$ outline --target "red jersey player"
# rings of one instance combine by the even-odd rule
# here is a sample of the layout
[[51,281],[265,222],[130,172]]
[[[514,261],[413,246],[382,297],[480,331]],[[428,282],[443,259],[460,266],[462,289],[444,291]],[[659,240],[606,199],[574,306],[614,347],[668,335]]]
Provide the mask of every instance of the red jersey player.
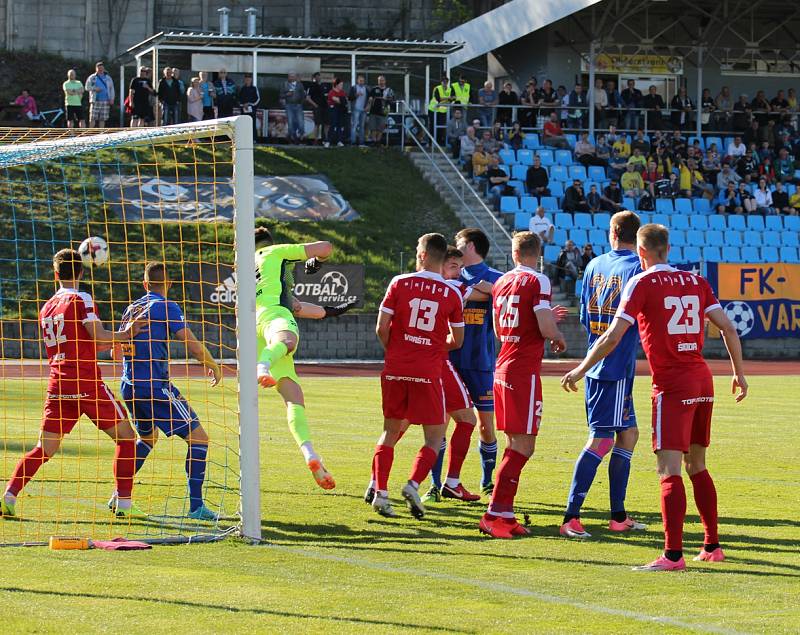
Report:
[[384,430],[377,444],[373,460],[376,489],[372,504],[376,512],[387,517],[396,516],[388,500],[388,482],[394,456],[394,446],[411,423],[423,425],[425,444],[417,454],[408,483],[402,488],[402,495],[415,518],[423,518],[425,509],[418,492],[419,484],[427,475],[435,461],[446,430],[445,403],[441,375],[447,350],[460,347],[463,340],[463,316],[461,295],[443,279],[441,272],[447,249],[447,242],[441,234],[426,234],[419,238],[416,252],[417,272],[395,277],[390,284],[380,308],[376,332],[385,349],[385,363],[381,378]]
[[53,260],[55,275],[60,288],[41,310],[39,317],[50,368],[47,396],[38,444],[19,461],[0,501],[0,516],[14,516],[16,498],[25,485],[59,448],[64,435],[71,431],[83,413],[116,442],[114,474],[120,499],[117,515],[121,517],[144,517],[143,513],[131,505],[131,497],[135,460],[135,434],[118,402],[103,381],[96,359],[97,344],[108,348],[112,343],[129,341],[141,330],[141,322],[135,320],[122,333],[105,330],[96,314],[91,295],[77,290],[83,271],[80,255],[75,250],[65,249],[55,254]]
[[495,282],[492,293],[493,301],[494,329],[501,343],[495,373],[494,388],[497,429],[506,432],[507,446],[498,473],[490,504],[479,524],[480,531],[497,539],[529,534],[528,530],[516,521],[513,506],[522,469],[533,454],[542,414],[542,393],[540,375],[545,340],[550,340],[552,351],[557,352],[565,351],[566,346],[550,306],[551,286],[548,278],[534,269],[541,253],[541,238],[532,232],[521,232],[514,235],[512,242],[512,258],[517,266]]
[[561,379],[565,390],[577,390],[576,384],[588,370],[612,351],[628,328],[638,319],[642,345],[650,365],[653,383],[652,404],[652,438],[661,484],[661,504],[665,535],[665,552],[654,561],[636,569],[644,571],[685,570],[682,548],[683,527],[686,510],[686,495],[681,473],[682,458],[692,482],[695,500],[705,532],[704,545],[696,560],[718,562],[725,558],[719,545],[716,490],[705,464],[706,449],[709,445],[714,392],[711,373],[702,356],[704,337],[704,322],[706,317],[720,329],[732,363],[733,372],[732,389],[738,402],[746,397],[748,387],[743,373],[741,344],[736,330],[723,311],[706,280],[693,274],[673,269],[666,264],[669,250],[669,232],[663,225],[649,224],[641,227],[637,234],[637,249],[644,271],[631,279],[625,287],[617,314],[605,334],[598,339],[581,364]]

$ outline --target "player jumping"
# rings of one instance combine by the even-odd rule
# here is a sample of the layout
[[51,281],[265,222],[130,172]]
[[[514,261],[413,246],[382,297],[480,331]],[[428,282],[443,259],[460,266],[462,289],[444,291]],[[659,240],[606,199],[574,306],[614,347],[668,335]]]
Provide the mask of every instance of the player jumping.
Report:
[[[620,532],[646,529],[644,525],[630,518],[625,510],[625,501],[633,451],[639,436],[634,409],[632,390],[636,367],[637,329],[630,329],[614,352],[588,371],[586,378],[586,408],[589,438],[575,465],[566,510],[560,534],[570,538],[590,538],[580,521],[581,507],[590,489],[598,468],[606,454],[611,453],[608,467],[611,516],[609,530]],[[622,211],[611,217],[609,237],[612,251],[591,260],[585,270],[581,301],[580,319],[588,334],[589,348],[606,331],[618,308],[621,291],[633,276],[642,272],[636,252],[636,233],[641,225],[638,216],[631,211]]]
[[641,227],[637,234],[637,251],[644,271],[631,279],[624,289],[620,306],[607,331],[598,339],[581,364],[564,376],[560,382],[565,390],[577,391],[576,383],[596,364],[611,353],[637,318],[643,347],[651,368],[653,384],[652,440],[661,483],[661,505],[665,534],[665,550],[659,558],[637,569],[643,571],[672,571],[685,569],[682,540],[687,501],[681,470],[682,458],[692,482],[695,502],[705,531],[704,546],[695,560],[718,562],[725,558],[719,543],[716,490],[705,464],[706,449],[709,445],[714,394],[712,375],[702,356],[704,337],[704,320],[708,319],[720,329],[732,364],[732,389],[738,403],[746,397],[748,388],[743,372],[741,345],[735,328],[723,311],[706,280],[691,273],[673,269],[667,263],[669,248],[669,232],[663,225],[649,224]]
[[116,443],[114,475],[119,496],[115,515],[124,518],[146,518],[145,514],[133,506],[131,499],[134,472],[136,436],[119,403],[103,381],[96,357],[98,349],[107,350],[113,343],[128,342],[140,332],[142,325],[139,320],[130,321],[122,331],[107,331],[96,314],[92,296],[77,289],[84,273],[81,258],[76,250],[64,249],[55,254],[52,262],[59,289],[42,307],[39,318],[50,369],[44,412],[38,445],[19,461],[0,501],[0,516],[14,516],[17,496],[36,473],[58,450],[65,435],[69,434],[83,413]]
[[388,482],[394,457],[394,447],[411,423],[423,426],[424,444],[415,458],[409,480],[401,492],[413,516],[420,519],[425,515],[425,509],[418,492],[419,485],[428,474],[435,461],[446,431],[445,401],[441,375],[446,351],[460,346],[463,340],[463,312],[461,296],[440,274],[447,251],[447,243],[442,235],[433,233],[421,236],[416,249],[417,272],[398,276],[391,281],[380,308],[376,332],[385,350],[385,361],[381,379],[384,428],[373,457],[373,472],[377,483],[372,505],[376,512],[387,517],[395,516],[388,497]]
[[[169,343],[172,339],[184,342],[190,355],[202,364],[211,378],[211,386],[217,386],[222,381],[222,371],[202,342],[198,341],[188,325],[178,304],[166,298],[172,283],[163,262],[150,262],[145,267],[143,284],[147,293],[127,307],[123,316],[123,325],[138,315],[145,321],[146,330],[135,337],[130,344],[122,345],[123,369],[121,393],[139,434],[136,449],[135,471],[139,471],[158,440],[159,430],[167,436],[178,436],[188,443],[185,464],[190,504],[188,516],[193,519],[211,521],[217,520],[218,516],[204,505],[202,489],[205,478],[209,439],[195,412],[170,380],[169,363]],[[113,509],[117,503],[116,492],[108,504]]]
[[548,278],[535,270],[541,251],[541,241],[538,235],[530,232],[519,232],[512,238],[512,257],[516,267],[501,277],[493,286],[494,330],[501,341],[494,381],[494,393],[497,404],[497,427],[506,433],[507,447],[497,474],[497,479],[487,511],[478,523],[480,531],[493,537],[506,539],[531,533],[516,521],[514,511],[514,502],[522,469],[534,453],[536,438],[540,426],[543,408],[541,378],[541,369],[545,340],[549,340],[554,353],[566,350],[564,338],[558,328],[550,306],[551,286]]

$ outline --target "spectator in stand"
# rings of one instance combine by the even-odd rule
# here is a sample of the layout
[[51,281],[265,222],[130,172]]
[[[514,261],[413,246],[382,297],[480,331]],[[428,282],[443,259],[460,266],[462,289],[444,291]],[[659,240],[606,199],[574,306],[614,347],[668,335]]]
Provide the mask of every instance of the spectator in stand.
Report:
[[74,128],[76,124],[81,128],[85,128],[85,120],[83,114],[82,99],[84,91],[84,86],[77,78],[77,74],[74,69],[70,69],[67,74],[67,80],[63,83],[62,87],[65,97],[66,123],[68,128]]
[[736,165],[736,171],[743,180],[748,183],[758,175],[758,163],[752,151],[748,150],[745,154],[738,159]]
[[734,103],[729,86],[723,86],[715,101],[716,110],[715,113],[715,129],[724,131],[732,128],[732,114]]
[[515,118],[516,109],[511,106],[518,106],[520,102],[517,94],[514,90],[510,81],[504,83],[503,89],[498,96],[498,105],[508,107],[498,108],[497,113],[496,122],[500,122],[503,127],[509,127]]
[[546,169],[541,166],[541,158],[536,154],[533,159],[533,164],[526,170],[526,187],[529,194],[538,198],[550,195],[549,184],[549,178]]
[[692,113],[695,107],[692,101],[688,96],[686,88],[682,86],[679,88],[678,92],[672,99],[670,105],[671,112],[670,117],[673,128],[678,129],[690,129],[692,122]]
[[757,153],[760,162],[762,162],[767,158],[773,159],[774,155],[768,141],[763,141]]
[[770,116],[769,115],[771,108],[763,90],[758,90],[755,97],[751,103],[750,106],[753,113],[753,117],[758,121],[760,126],[766,126]]
[[216,92],[213,82],[209,81],[207,72],[202,71],[199,73],[200,83],[199,84],[202,96],[203,120],[215,119],[214,106],[214,100]]
[[163,70],[163,76],[159,82],[157,92],[159,102],[161,107],[162,125],[166,126],[178,123],[180,115],[180,101],[179,84],[173,77],[173,67],[165,67]]
[[[200,88],[200,77],[193,77],[187,92],[187,113],[190,122],[202,121],[203,117],[203,107],[202,103],[203,99],[202,92]],[[253,120],[254,138],[255,136],[255,118],[253,114]]]
[[777,214],[785,214],[787,215],[792,213],[792,209],[789,203],[789,197],[781,181],[777,181],[775,185],[775,190],[772,194],[772,204]]
[[486,177],[488,181],[489,193],[490,200],[496,210],[499,210],[501,197],[514,195],[515,191],[507,185],[510,179],[508,174],[499,167],[499,158],[497,154],[493,154],[490,159],[490,163],[486,173]]
[[518,121],[523,125],[527,127],[536,127],[537,123],[538,108],[537,107],[540,97],[540,92],[538,87],[536,78],[531,77],[520,97],[520,103],[523,107],[519,109],[519,114]]
[[474,126],[470,126],[466,128],[466,133],[459,141],[459,146],[460,150],[459,157],[461,163],[467,166],[469,175],[472,176],[472,155],[475,151],[476,144],[478,140],[476,136]]
[[626,168],[627,162],[630,157],[630,146],[623,135],[617,139],[612,148],[612,156],[609,162],[609,175],[614,178],[619,178]]
[[728,182],[724,189],[720,189],[719,193],[715,202],[717,213],[726,215],[733,214],[741,214],[743,210],[740,199],[737,192],[736,187],[733,182]]
[[621,137],[627,138],[627,136],[618,134],[616,125],[609,125],[609,130],[607,134],[607,142],[612,146]]
[[[348,96],[348,101],[350,105],[351,116],[350,127],[350,144],[353,145],[365,146],[365,135],[366,109],[368,98],[368,89],[365,83],[365,77],[362,75],[358,75],[355,84],[350,88]],[[455,152],[454,158],[458,158],[458,152]],[[465,128],[459,135],[465,134]]]
[[625,109],[625,115],[624,128],[627,130],[635,130],[639,128],[640,114],[639,108],[643,107],[643,97],[641,91],[635,87],[635,80],[628,80],[626,89],[621,92],[621,100],[622,104]]
[[650,159],[647,164],[647,168],[642,175],[645,189],[650,195],[651,197],[655,198],[658,192],[657,187],[658,182],[663,178],[658,171],[656,162]]
[[733,170],[731,168],[729,163],[724,163],[716,179],[717,188],[721,191],[727,189],[728,185],[730,184],[736,187],[741,180],[741,177]]
[[709,187],[713,193],[713,186],[707,185],[701,172],[697,167],[696,162],[692,159],[680,160],[680,188],[686,197],[702,197],[708,190]]
[[628,143],[626,135],[620,135],[613,143],[612,150],[615,158],[626,160],[632,155],[632,146]]
[[496,120],[491,130],[491,136],[497,145],[497,149],[503,148],[506,141],[506,136],[501,122]]
[[539,93],[539,97],[538,102],[540,106],[539,112],[539,116],[549,120],[551,114],[556,111],[556,110],[560,104],[560,99],[557,92],[553,87],[552,81],[549,79],[545,79],[542,87]]
[[495,116],[495,107],[498,103],[498,95],[492,82],[487,81],[482,89],[478,91],[479,108],[478,113],[483,128],[490,128],[493,124]]
[[492,135],[492,130],[484,130],[482,133],[481,140],[484,149],[487,153],[491,154],[496,153],[500,149],[500,145]]
[[742,137],[737,135],[732,142],[728,144],[726,155],[734,159],[744,156],[747,150],[747,146],[742,142]]
[[611,125],[619,125],[620,109],[622,102],[620,93],[617,89],[615,80],[607,80],[605,90],[607,97],[607,107],[608,105],[607,116],[608,120]]
[[565,86],[559,85],[557,90],[560,106],[559,117],[562,127],[569,127],[569,94]]
[[788,111],[792,114],[790,118],[795,126],[796,124],[796,120],[799,107],[795,89],[793,88],[789,88],[787,94]]
[[321,82],[321,75],[318,71],[312,74],[312,80],[306,92],[304,103],[309,105],[312,110],[314,125],[314,145],[320,145],[326,137],[326,116],[328,107],[327,104],[327,92]]
[[446,136],[446,125],[448,117],[448,112],[451,104],[455,103],[455,92],[449,83],[449,78],[446,76],[442,76],[440,83],[433,88],[428,106],[428,127],[431,135],[433,135],[437,142],[441,144]]
[[372,142],[375,145],[380,145],[386,126],[387,117],[393,106],[395,101],[395,95],[392,89],[387,86],[385,77],[382,75],[377,78],[378,85],[371,89],[367,110],[368,110],[368,125]]
[[511,131],[507,134],[507,142],[510,147],[516,151],[522,148],[524,143],[524,140],[526,136],[522,129],[519,121],[514,121]]
[[668,178],[673,168],[673,164],[670,153],[667,150],[662,144],[655,147],[655,154],[651,153],[649,160],[655,161],[659,174],[663,180]]
[[750,127],[746,131],[743,137],[743,142],[747,148],[752,143],[759,143],[760,137],[760,130],[759,132],[760,125],[758,120],[754,119],[750,122]]
[[21,92],[10,104],[13,105],[20,106],[21,110],[20,111],[21,117],[30,121],[38,119],[39,115],[38,107],[35,98],[30,93],[28,89],[24,88]]
[[481,141],[478,141],[475,145],[475,150],[472,155],[472,171],[473,177],[480,185],[486,181],[486,175],[490,162],[490,155],[486,151]]
[[763,161],[759,163],[758,170],[759,178],[762,178],[766,180],[769,185],[775,181],[775,172],[772,163],[771,157],[767,156]]
[[705,131],[713,130],[715,127],[717,105],[713,97],[712,97],[710,89],[705,88],[702,93],[700,107],[701,105],[701,121],[702,129]]
[[[301,143],[305,136],[305,123],[303,105],[306,100],[306,90],[295,72],[289,72],[279,91],[279,101],[283,106],[285,110],[288,129],[287,136],[289,143]],[[216,83],[218,108],[222,108],[221,101],[225,99],[232,104],[235,93],[235,87],[220,71],[220,78]]]
[[767,124],[766,129],[764,129],[759,137],[759,141],[766,141],[770,147],[775,147],[778,139],[775,133],[776,122],[774,119],[770,119]]
[[346,118],[347,108],[347,97],[343,87],[343,81],[339,77],[334,78],[332,89],[327,94],[329,130],[328,138],[324,145],[328,147],[334,144],[339,147],[344,147],[344,123]]
[[455,101],[454,103],[460,106],[453,109],[453,110],[462,110],[462,115],[466,122],[466,107],[471,103],[471,86],[464,75],[460,74],[457,82],[453,86]]
[[628,158],[627,165],[632,166],[639,174],[643,173],[646,169],[647,165],[647,161],[646,157],[642,154],[638,148],[633,150],[633,154]]
[[631,150],[639,149],[642,155],[646,156],[650,154],[651,150],[651,146],[650,141],[646,138],[642,129],[637,129],[636,135],[634,139],[630,145]]
[[581,179],[574,179],[572,185],[566,188],[563,198],[562,205],[565,212],[589,212],[589,206],[585,195]]
[[596,153],[595,153],[598,158],[604,160],[607,166],[611,159],[612,150],[608,143],[606,134],[600,133],[597,138]]
[[569,144],[559,123],[558,115],[555,111],[550,114],[550,119],[544,124],[543,131],[543,136],[542,143],[547,146],[550,146],[562,149],[569,149]]
[[465,135],[467,130],[466,123],[462,115],[462,109],[458,108],[452,112],[452,116],[447,125],[446,134],[446,143],[450,148],[454,159],[460,156],[460,138]]
[[596,257],[596,255],[591,244],[585,244],[583,250],[581,258],[581,271],[585,270],[590,261]]
[[794,192],[791,196],[789,202],[790,210],[789,214],[796,216],[800,214],[800,188]]
[[746,182],[740,182],[737,191],[737,195],[741,206],[747,214],[755,213],[757,206],[755,198],[748,188]]
[[113,80],[106,72],[103,62],[98,62],[95,66],[95,72],[88,77],[85,83],[85,90],[89,94],[90,108],[89,123],[90,127],[104,128],[110,114],[110,110],[115,98],[115,90]]
[[626,172],[623,173],[621,179],[621,184],[624,195],[635,199],[640,197],[644,191],[644,183],[640,172],[636,171],[633,164],[628,163],[626,167]]
[[589,211],[593,213],[600,212],[601,210],[601,195],[597,189],[597,185],[593,183],[590,186],[590,190],[586,197],[587,203],[589,207]]
[[677,156],[688,157],[688,149],[686,139],[681,134],[680,129],[675,128],[671,137],[670,140],[672,154],[677,157]]
[[592,165],[606,167],[608,162],[596,156],[596,147],[589,142],[588,132],[582,132],[579,139],[576,143],[574,150],[574,155],[578,162],[585,166],[590,166]]
[[702,152],[698,151],[699,156],[702,157],[702,169],[706,181],[710,183],[715,181],[722,168],[721,158],[716,150],[714,145],[714,148],[709,148],[704,157]]
[[648,93],[642,100],[642,106],[646,111],[646,124],[648,128],[655,130],[659,130],[663,129],[663,116],[662,112],[666,106],[663,97],[658,93],[655,85],[650,85],[648,89]]
[[180,69],[173,66],[173,79],[177,82],[179,94],[178,105],[177,118],[176,123],[180,123],[182,120],[182,104],[184,95],[186,95],[186,87],[185,82],[181,79],[180,74]]
[[260,92],[257,86],[253,85],[253,78],[251,74],[245,74],[242,87],[239,92],[239,100],[242,113],[251,116],[253,128],[253,138],[255,143],[257,137],[256,118],[256,114],[260,101]]
[[734,104],[733,109],[732,127],[735,131],[740,132],[746,131],[750,124],[752,110],[747,100],[747,94],[741,94],[738,101]]
[[606,116],[609,104],[608,101],[608,95],[604,87],[604,83],[601,78],[597,78],[592,93],[592,101],[595,112],[595,127],[605,128],[606,124]]
[[775,175],[778,180],[784,183],[793,179],[794,175],[794,162],[789,155],[787,148],[783,147],[778,152],[778,157],[775,162]]
[[556,262],[556,283],[559,284],[563,280],[566,282],[573,282],[578,279],[582,264],[582,254],[577,248],[572,240],[567,240],[564,247],[562,249]]
[[605,187],[601,198],[601,210],[615,213],[618,211],[622,210],[622,193],[619,187],[618,181],[616,179],[612,179],[607,187]]
[[[215,90],[215,98],[217,106],[217,116],[221,118],[233,116],[233,109],[237,102],[237,86],[228,76],[226,69],[222,68],[218,73],[218,77],[214,84]],[[302,107],[302,101],[296,102],[297,95],[292,95],[292,102],[286,102],[285,92],[281,91],[280,97],[287,107],[287,116],[288,132],[290,140],[296,138],[302,139],[303,134]],[[297,81],[295,73],[290,73],[289,77],[294,79],[295,90],[304,96],[302,83]],[[299,104],[300,114],[300,120],[296,119],[297,107]],[[300,133],[299,137],[295,136],[299,127]],[[288,114],[291,109],[293,120]],[[284,88],[292,81],[284,83]]]
[[546,216],[544,207],[538,206],[529,223],[529,231],[538,235],[542,241],[543,244],[553,244],[554,226],[551,220]]
[[772,194],[768,186],[766,178],[761,177],[758,182],[758,186],[754,193],[754,197],[756,206],[756,212],[762,215],[772,215],[776,213],[773,204]]
[[588,128],[588,108],[589,104],[585,93],[581,84],[577,83],[569,96],[568,104],[569,108],[569,114],[568,116],[569,126],[575,129]]

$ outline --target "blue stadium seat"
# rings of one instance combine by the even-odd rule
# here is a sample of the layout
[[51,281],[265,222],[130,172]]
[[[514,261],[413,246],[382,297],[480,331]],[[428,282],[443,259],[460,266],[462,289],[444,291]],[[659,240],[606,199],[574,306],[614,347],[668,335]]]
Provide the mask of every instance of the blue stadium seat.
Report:
[[761,249],[761,256],[762,262],[766,263],[770,263],[779,262],[779,253],[777,247],[767,246],[763,246]]
[[789,231],[800,232],[800,216],[788,216],[784,218],[784,228]]
[[541,197],[540,204],[545,210],[550,211],[556,211],[559,209],[557,199],[553,196],[545,197]]
[[681,247],[686,245],[686,235],[684,230],[674,229],[670,229],[670,244],[673,246],[679,246]]
[[551,181],[548,186],[551,192],[551,195],[558,198],[563,197],[564,193],[564,189],[563,182],[559,181]]
[[747,225],[749,229],[759,231],[764,231],[765,227],[764,221],[764,217],[757,215],[751,215],[747,217]]
[[589,242],[588,233],[586,229],[575,228],[569,231],[569,236],[575,243],[579,248]]
[[780,248],[780,252],[779,253],[781,262],[793,264],[797,264],[800,263],[800,255],[797,247],[789,247],[785,246]]
[[[575,164],[569,166],[568,171],[569,177],[571,180],[576,179],[580,179],[582,182],[587,180],[587,175],[586,168],[582,165],[573,165]],[[586,190],[587,192],[589,188],[587,184]]]
[[523,140],[523,148],[534,150],[540,147],[539,135],[535,133],[527,133]]
[[691,199],[685,198],[677,198],[674,202],[675,212],[679,214],[685,214],[689,215],[693,213],[692,203]]
[[711,214],[711,206],[709,200],[704,198],[694,198],[693,201],[693,208],[695,213],[702,214]]
[[704,232],[697,230],[693,229],[686,232],[686,245],[701,247],[705,245],[705,239]]
[[521,200],[521,210],[526,212],[533,213],[535,212],[538,206],[538,200],[536,197],[528,196],[523,196]]
[[606,180],[606,172],[604,167],[600,166],[588,166],[588,178],[593,180],[602,182]]
[[527,176],[527,166],[519,164],[514,164],[511,168],[511,177],[516,180],[525,181]]
[[566,229],[557,228],[559,229],[554,229],[553,240],[554,244],[559,246],[563,246],[568,238],[568,233]]
[[553,263],[556,262],[560,254],[561,247],[558,245],[546,245],[544,249],[544,261]]
[[732,230],[722,230],[726,246],[739,247],[743,246],[742,233],[738,231]]
[[725,232],[728,229],[725,216],[718,214],[714,214],[707,217],[708,221],[708,228]]
[[715,230],[710,230],[705,233],[706,239],[706,245],[711,246],[715,246],[722,247],[724,244],[723,236],[722,232]]
[[683,248],[683,258],[684,262],[699,262],[703,259],[702,254],[700,247],[696,246],[687,246]]
[[660,213],[656,213],[652,215],[651,223],[661,224],[667,227],[670,227],[670,217],[665,214]]
[[767,230],[762,233],[762,237],[763,243],[766,246],[780,247],[782,243],[780,232]]
[[703,260],[706,262],[720,262],[722,259],[722,257],[719,246],[706,246],[702,248]]
[[740,257],[742,262],[747,263],[758,263],[760,260],[760,256],[758,248],[754,246],[745,246],[740,249]]
[[[589,231],[589,241],[593,246],[600,247],[604,246],[608,240],[608,235],[604,230],[594,228]],[[597,251],[597,248],[594,250]]]
[[512,165],[516,163],[516,156],[514,150],[505,149],[501,149],[498,153],[501,162],[505,164]]
[[757,247],[761,246],[762,242],[762,237],[760,232],[748,231],[744,231],[742,235],[743,235],[743,241],[744,245],[749,246],[753,246]]
[[553,151],[548,149],[540,149],[535,152],[540,158],[542,166],[551,166],[555,163],[553,155]]
[[673,215],[671,218],[670,225],[671,229],[676,229],[685,230],[689,229],[689,217],[684,215]]
[[783,231],[781,234],[782,244],[783,246],[792,247],[800,247],[800,237],[797,232],[789,231]]
[[571,150],[560,149],[555,151],[555,162],[560,165],[568,166],[573,163],[573,156]]
[[736,263],[740,262],[741,259],[739,247],[733,246],[726,246],[722,248],[722,252],[721,254],[723,262]]
[[703,231],[707,230],[709,228],[708,221],[708,217],[700,215],[693,215],[689,217],[690,227],[693,229]]
[[695,141],[699,141],[699,146],[704,152],[706,148],[705,140],[701,137],[694,136],[690,136],[688,139],[688,145],[692,147]]
[[516,231],[523,230],[528,230],[530,222],[531,214],[524,212],[517,212],[514,217],[514,228]]
[[551,180],[560,181],[566,181],[569,179],[567,167],[562,165],[557,164],[550,167],[549,176]]
[[506,175],[511,176],[511,166],[507,165],[501,163],[501,164],[498,165],[498,168],[503,171]]
[[610,214],[601,212],[593,214],[594,227],[598,229],[607,230],[609,229],[610,219]]
[[622,207],[627,210],[636,210],[636,204],[635,200],[631,197],[622,197]]
[[567,212],[559,212],[555,214],[554,225],[559,228],[567,230],[567,229],[571,229],[574,225],[572,214]]
[[500,200],[500,211],[503,213],[517,213],[521,211],[519,205],[519,199],[515,196],[503,196]]
[[528,166],[533,165],[533,151],[529,149],[521,149],[517,151],[516,158],[517,162],[523,165]]
[[682,247],[672,245],[670,250],[669,259],[672,264],[678,264],[684,262],[683,257],[683,251]]
[[728,228],[734,230],[741,231],[745,231],[747,227],[744,216],[740,216],[728,216],[727,219]]
[[513,178],[512,174],[512,179],[507,182],[508,187],[512,188],[524,195],[526,192],[526,188],[525,181]]
[[574,220],[574,224],[576,228],[580,228],[589,229],[593,226],[592,218],[591,214],[587,213],[578,212],[573,215]]
[[732,136],[725,136],[722,142],[723,144],[723,148],[717,148],[720,150],[720,154],[723,156],[727,153],[727,149],[730,144],[734,141],[734,137]]
[[705,138],[706,148],[709,148],[712,144],[716,144],[717,150],[721,156],[725,156],[727,150],[727,146],[723,146],[722,138],[715,136],[709,136]]
[[768,230],[779,231],[783,231],[783,216],[773,215],[775,216],[767,216],[765,219],[765,228]]
[[639,212],[638,215],[640,219],[640,222],[643,226],[643,224],[647,224],[651,222],[652,215],[650,213],[646,212]]
[[657,213],[668,214],[672,214],[674,211],[674,207],[672,199],[662,198],[658,198],[655,202],[655,210]]
[[797,186],[796,185],[791,183],[787,183],[785,187],[787,193],[790,197],[795,194],[797,190]]

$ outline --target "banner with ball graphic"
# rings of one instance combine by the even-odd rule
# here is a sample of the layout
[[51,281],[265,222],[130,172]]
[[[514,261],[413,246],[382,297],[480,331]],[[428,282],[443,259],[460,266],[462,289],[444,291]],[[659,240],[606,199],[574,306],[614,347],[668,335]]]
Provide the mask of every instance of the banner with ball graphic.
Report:
[[736,327],[742,339],[793,337],[800,337],[800,265],[780,263],[746,264],[706,263],[707,278],[726,313]]

